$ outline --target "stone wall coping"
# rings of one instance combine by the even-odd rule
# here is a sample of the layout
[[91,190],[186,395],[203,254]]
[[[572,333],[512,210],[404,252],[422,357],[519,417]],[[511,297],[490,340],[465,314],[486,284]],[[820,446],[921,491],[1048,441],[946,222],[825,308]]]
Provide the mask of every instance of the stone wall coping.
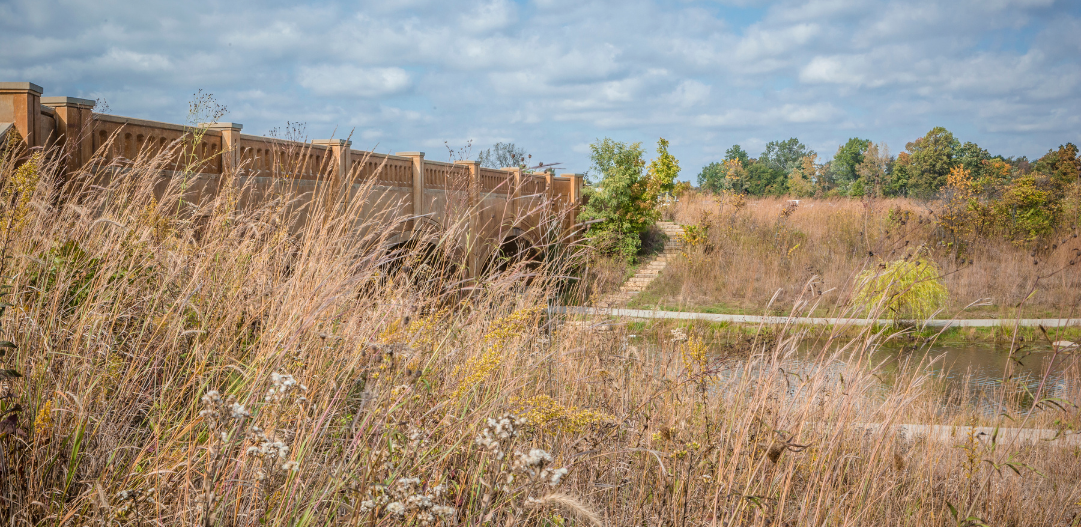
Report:
[[315,139],[310,142],[315,145],[348,147],[351,146],[352,142],[344,139]]
[[398,152],[394,155],[401,157],[411,157],[415,156],[424,157],[426,153],[417,151],[410,151],[408,152]]
[[[94,120],[124,124],[128,124],[136,126],[142,126],[184,132],[188,131],[188,127],[183,125],[133,118],[104,114],[94,113]],[[220,132],[215,130],[207,130],[213,135],[220,134]]]
[[287,140],[270,137],[254,135],[244,134],[243,133],[239,136],[241,140],[262,141],[267,143],[284,144],[296,144],[295,142]]
[[90,109],[96,106],[96,101],[92,100],[72,97],[60,96],[50,96],[48,97],[41,97],[40,101],[42,105],[51,107],[70,106],[85,109]]
[[0,92],[9,91],[16,91],[21,92],[28,91],[36,93],[39,97],[43,92],[43,88],[36,84],[28,82],[0,82]]
[[376,152],[372,152],[359,150],[351,150],[351,156],[357,156],[353,159],[360,159],[369,154],[380,157],[385,157],[392,160],[405,161],[411,162],[413,158],[400,155],[402,153],[394,154],[381,154]]
[[243,127],[243,125],[239,123],[225,122],[215,122],[213,123],[199,123],[198,126],[206,128],[209,130],[227,130],[240,131]]

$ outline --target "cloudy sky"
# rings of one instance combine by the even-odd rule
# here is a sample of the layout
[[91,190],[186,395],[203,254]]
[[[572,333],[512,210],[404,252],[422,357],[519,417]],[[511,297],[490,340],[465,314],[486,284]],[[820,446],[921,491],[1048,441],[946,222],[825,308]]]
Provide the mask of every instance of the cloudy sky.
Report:
[[208,90],[230,111],[223,120],[243,123],[246,133],[263,134],[290,121],[305,123],[308,138],[353,137],[354,147],[385,152],[424,150],[430,159],[447,160],[445,142],[458,149],[472,139],[474,153],[498,141],[517,143],[533,154],[534,161],[561,162],[568,172],[589,169],[588,144],[600,137],[642,142],[651,153],[659,136],[669,139],[687,180],[737,142],[755,157],[768,141],[796,136],[827,159],[851,136],[887,142],[894,154],[935,125],[946,126],[963,141],[974,141],[996,154],[1036,157],[1066,141],[1081,142],[1081,0],[1023,0],[879,1],[833,0],[760,2],[528,0],[348,2],[204,1],[96,1],[0,0],[0,81],[35,81],[47,94],[106,100],[113,114],[183,123],[193,91]]

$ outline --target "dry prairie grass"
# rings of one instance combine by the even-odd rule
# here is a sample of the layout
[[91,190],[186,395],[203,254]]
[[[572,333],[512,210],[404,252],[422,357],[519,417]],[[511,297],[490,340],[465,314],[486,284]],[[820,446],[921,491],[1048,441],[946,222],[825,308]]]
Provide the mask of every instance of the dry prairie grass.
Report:
[[[547,318],[541,306],[560,291],[567,268],[549,262],[526,284],[517,266],[475,282],[421,248],[396,253],[388,242],[402,217],[356,219],[367,189],[341,201],[320,193],[313,208],[290,207],[291,194],[271,188],[258,201],[246,200],[246,187],[227,178],[226,191],[192,202],[182,191],[184,175],[162,178],[152,157],[128,164],[106,183],[85,173],[60,186],[55,165],[42,164],[17,226],[6,230],[3,247],[10,308],[1,321],[3,336],[18,346],[2,357],[5,376],[0,412],[0,514],[9,525],[758,525],[956,525],[972,515],[994,525],[1075,525],[1081,506],[1079,451],[959,436],[954,444],[915,442],[859,431],[858,423],[942,422],[940,396],[919,364],[879,381],[881,370],[856,359],[840,367],[832,358],[864,355],[882,336],[816,337],[823,356],[795,371],[782,369],[804,334],[785,330],[749,341],[749,357],[732,362],[695,327],[671,335],[663,326],[643,344],[621,331],[591,332]],[[1057,405],[1040,404],[1031,412],[1008,397],[1001,411],[1015,422],[1079,429],[1077,366]],[[427,243],[451,253],[461,225],[451,225]],[[960,406],[948,416],[951,425],[986,418],[976,407]],[[5,186],[13,182],[14,155],[9,152],[0,165]]]
[[659,304],[689,308],[711,306],[760,313],[772,299],[780,306],[789,306],[809,282],[823,296],[818,300],[823,312],[844,305],[852,291],[853,280],[860,271],[903,256],[922,246],[943,272],[951,301],[942,316],[982,317],[1016,317],[1015,307],[1026,297],[1024,315],[1032,318],[1077,316],[1076,306],[1081,305],[1081,265],[1076,265],[1081,239],[1075,237],[1076,229],[1059,232],[1052,247],[1022,247],[998,238],[982,239],[970,245],[960,258],[952,248],[943,244],[943,236],[937,224],[938,204],[899,198],[861,201],[850,199],[820,200],[803,198],[797,206],[782,198],[753,199],[740,206],[704,194],[687,194],[669,212],[678,223],[692,225],[711,222],[708,235],[711,252],[699,251],[694,257],[669,266],[639,300],[639,305]]

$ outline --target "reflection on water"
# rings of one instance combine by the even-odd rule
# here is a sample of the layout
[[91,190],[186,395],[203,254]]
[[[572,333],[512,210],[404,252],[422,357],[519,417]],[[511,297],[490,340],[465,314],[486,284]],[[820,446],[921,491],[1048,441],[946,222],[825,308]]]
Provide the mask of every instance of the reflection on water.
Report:
[[[1002,385],[1007,364],[1012,362],[1013,366],[1011,373],[1014,381],[1035,391],[1045,373],[1051,368],[1044,388],[1046,396],[1056,397],[1066,393],[1068,368],[1076,367],[1077,353],[1060,353],[1052,365],[1054,353],[1049,345],[1026,345],[1015,351],[1011,361],[1008,344],[978,343],[969,343],[936,344],[918,348],[893,344],[881,345],[870,354],[871,364],[881,365],[886,371],[896,371],[906,362],[910,365],[929,364],[932,372],[952,388],[965,388],[980,391],[991,390]],[[812,349],[800,350],[800,357],[809,360]]]

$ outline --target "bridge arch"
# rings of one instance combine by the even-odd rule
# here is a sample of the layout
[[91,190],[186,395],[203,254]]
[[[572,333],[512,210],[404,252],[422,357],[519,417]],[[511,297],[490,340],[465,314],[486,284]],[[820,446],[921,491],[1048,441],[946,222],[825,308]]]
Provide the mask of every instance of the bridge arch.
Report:
[[453,237],[449,236],[443,226],[429,218],[417,218],[411,229],[404,229],[390,237],[384,242],[385,252],[385,260],[381,265],[384,273],[388,275],[401,274],[415,275],[419,278],[441,276],[446,277],[458,274],[463,271],[466,260],[466,252]]
[[485,260],[484,269],[486,273],[499,272],[505,272],[517,266],[522,266],[526,269],[530,270],[538,268],[543,261],[544,255],[534,233],[516,227],[507,232],[500,238],[496,238],[499,243],[493,243]]

